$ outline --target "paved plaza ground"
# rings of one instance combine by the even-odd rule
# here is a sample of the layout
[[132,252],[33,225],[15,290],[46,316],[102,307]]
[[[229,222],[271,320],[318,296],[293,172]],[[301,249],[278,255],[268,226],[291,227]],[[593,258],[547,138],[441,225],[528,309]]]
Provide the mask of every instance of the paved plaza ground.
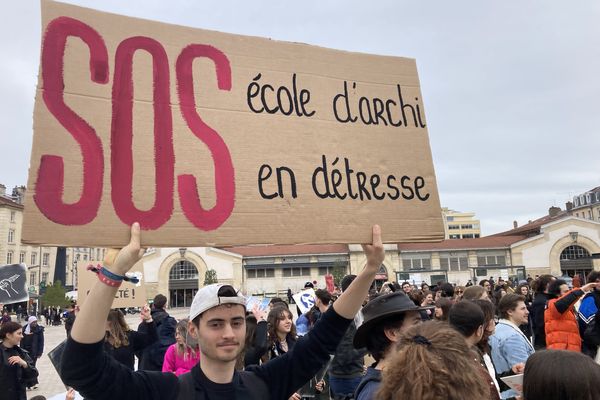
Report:
[[[27,391],[27,399],[37,395],[42,395],[49,398],[57,394],[65,392],[65,388],[51,362],[46,354],[66,338],[66,334],[64,325],[56,326],[46,326],[42,323],[45,328],[45,343],[43,356],[38,360],[37,367],[40,373],[38,389]],[[188,308],[177,308],[168,310],[171,315],[178,319],[187,317],[189,310]],[[137,315],[129,315],[125,318],[132,329],[136,329],[140,321],[140,317],[138,313]]]

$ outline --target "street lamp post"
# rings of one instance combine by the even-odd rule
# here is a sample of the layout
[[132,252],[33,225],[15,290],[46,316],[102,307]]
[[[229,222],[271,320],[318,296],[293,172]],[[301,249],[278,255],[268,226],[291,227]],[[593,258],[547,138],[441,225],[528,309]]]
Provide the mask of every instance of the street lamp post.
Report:
[[75,290],[75,285],[76,281],[75,278],[77,262],[73,259],[72,263],[71,272],[71,277],[73,290]]
[[42,271],[41,273],[42,267],[42,248],[40,245],[39,250],[38,267],[38,295],[42,294],[41,293],[41,277]]
[[77,264],[75,261],[74,266],[74,271],[73,275],[74,279],[73,288],[77,287],[78,283],[78,271]]

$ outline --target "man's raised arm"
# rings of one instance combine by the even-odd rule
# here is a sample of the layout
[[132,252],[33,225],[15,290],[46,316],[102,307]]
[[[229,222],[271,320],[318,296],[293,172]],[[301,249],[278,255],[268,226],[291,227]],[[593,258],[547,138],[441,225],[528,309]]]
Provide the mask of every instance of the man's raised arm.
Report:
[[[110,286],[98,280],[93,286],[88,296],[76,318],[71,333],[71,337],[77,342],[86,344],[99,342],[104,338],[106,321],[109,311],[111,308],[118,286]],[[140,237],[140,227],[138,223],[134,223],[131,228],[131,236],[129,244],[120,250],[112,262],[108,259],[115,253],[110,251],[107,254],[104,267],[111,273],[120,276],[124,276],[143,255],[145,251],[141,248]]]
[[364,252],[367,257],[367,264],[354,280],[348,288],[332,305],[337,314],[347,319],[353,319],[360,309],[367,294],[384,259],[385,255],[381,234],[381,229],[378,225],[374,225],[372,229],[372,244],[362,246]]

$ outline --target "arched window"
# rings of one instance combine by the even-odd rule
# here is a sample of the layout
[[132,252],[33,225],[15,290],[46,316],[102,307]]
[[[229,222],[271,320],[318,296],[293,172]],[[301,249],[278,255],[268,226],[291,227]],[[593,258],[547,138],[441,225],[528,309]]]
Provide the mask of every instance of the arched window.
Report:
[[581,246],[575,245],[571,245],[563,250],[560,256],[560,260],[574,260],[582,258],[589,258],[590,256],[589,252]]
[[177,262],[171,269],[169,273],[169,280],[179,280],[198,279],[198,270],[194,264],[186,260],[182,260]]

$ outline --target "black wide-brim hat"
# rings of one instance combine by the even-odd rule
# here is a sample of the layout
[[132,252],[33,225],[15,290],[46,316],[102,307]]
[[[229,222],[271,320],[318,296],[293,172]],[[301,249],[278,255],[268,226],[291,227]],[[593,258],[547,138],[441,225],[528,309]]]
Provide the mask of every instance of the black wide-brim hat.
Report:
[[409,311],[420,311],[432,308],[430,307],[422,307],[416,306],[410,298],[402,292],[395,292],[379,296],[369,302],[363,307],[362,312],[364,318],[364,322],[358,328],[353,340],[354,347],[358,349],[366,347],[367,338],[374,326],[378,323],[392,316],[405,313]]

